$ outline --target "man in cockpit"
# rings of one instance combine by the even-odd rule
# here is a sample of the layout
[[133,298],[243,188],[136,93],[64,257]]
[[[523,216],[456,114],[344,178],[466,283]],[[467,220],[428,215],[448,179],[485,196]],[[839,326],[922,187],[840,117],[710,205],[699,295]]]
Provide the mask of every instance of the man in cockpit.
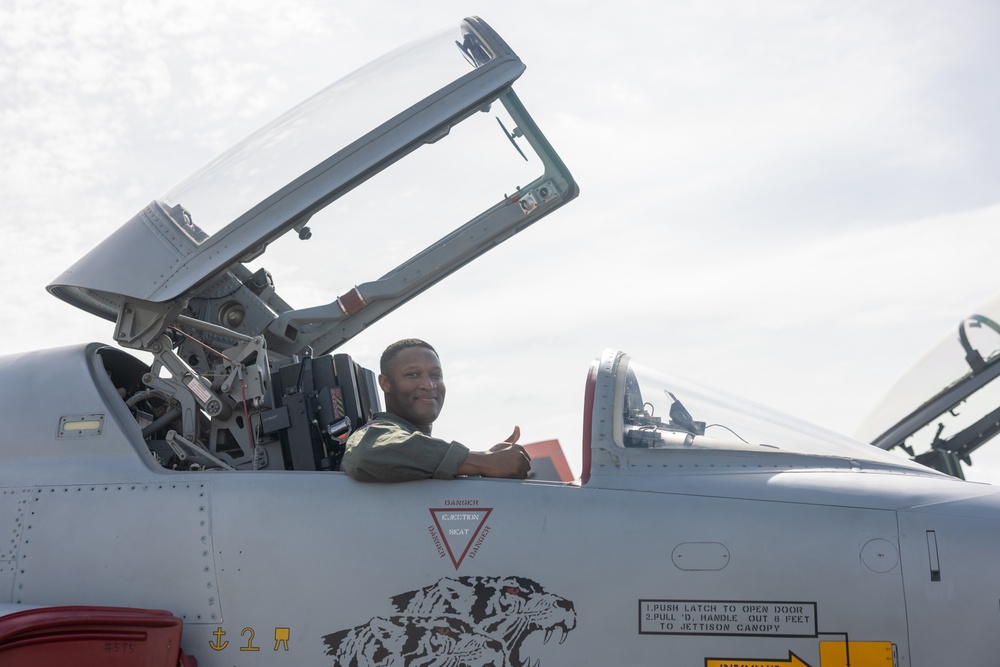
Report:
[[388,346],[381,356],[378,382],[385,396],[386,412],[377,413],[373,420],[350,436],[340,468],[358,481],[396,482],[420,479],[453,479],[458,475],[526,479],[530,466],[530,458],[524,448],[516,444],[520,430],[516,425],[511,436],[484,452],[474,452],[461,443],[431,437],[432,426],[443,406],[446,391],[439,357],[432,346],[420,339],[404,339]]

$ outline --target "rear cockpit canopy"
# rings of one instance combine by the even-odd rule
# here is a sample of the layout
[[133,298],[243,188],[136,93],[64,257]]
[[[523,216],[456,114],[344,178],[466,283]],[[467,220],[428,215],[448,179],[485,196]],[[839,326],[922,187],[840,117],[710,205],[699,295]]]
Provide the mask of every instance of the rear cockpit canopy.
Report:
[[[48,291],[82,309],[118,323],[116,341],[142,350],[172,325],[219,349],[239,341],[218,327],[246,336],[265,335],[270,353],[282,357],[330,351],[379,318],[576,195],[576,185],[510,88],[526,68],[506,43],[482,19],[470,18],[453,27],[416,41],[350,74],[233,146],[137,214],[52,283]],[[319,246],[300,294],[323,294],[320,302],[296,309],[277,293],[283,274],[250,264],[286,234]],[[391,247],[399,229],[435,230],[416,247],[405,247],[400,266],[389,265],[381,277],[368,273],[382,256],[396,256]],[[353,275],[331,293],[331,272],[364,253],[369,257],[355,265],[369,275]],[[289,262],[282,270],[294,274],[303,264],[301,243],[293,251],[267,256]],[[413,153],[412,170],[401,172],[398,162]],[[481,134],[466,128],[483,126]]]

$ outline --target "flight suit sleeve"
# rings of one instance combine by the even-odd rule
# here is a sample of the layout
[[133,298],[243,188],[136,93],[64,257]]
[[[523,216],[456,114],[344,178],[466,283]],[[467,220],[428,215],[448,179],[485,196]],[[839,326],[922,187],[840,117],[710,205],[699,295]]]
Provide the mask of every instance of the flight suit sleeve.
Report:
[[398,482],[422,479],[452,479],[457,476],[459,467],[466,459],[470,449],[457,442],[449,442],[428,436],[419,432],[409,432],[392,424],[376,423],[368,425],[350,437],[341,465],[341,470],[357,480],[367,482]]

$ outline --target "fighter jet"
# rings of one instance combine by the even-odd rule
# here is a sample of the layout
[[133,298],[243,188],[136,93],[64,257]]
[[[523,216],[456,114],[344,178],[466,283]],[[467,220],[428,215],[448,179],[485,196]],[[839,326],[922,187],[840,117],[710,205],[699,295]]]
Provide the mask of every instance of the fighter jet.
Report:
[[[994,664],[1000,651],[999,621],[1000,495],[993,486],[965,482],[871,445],[832,433],[734,396],[671,377],[614,348],[598,354],[581,384],[582,472],[572,482],[468,478],[385,484],[359,483],[338,470],[345,440],[381,406],[373,372],[352,360],[348,344],[374,322],[577,196],[578,185],[512,88],[526,68],[503,39],[480,18],[468,18],[352,73],[236,145],[143,209],[50,284],[51,294],[106,321],[117,345],[87,343],[0,358],[0,651],[1,664],[196,664],[206,667],[267,665],[509,667],[556,665],[915,667]],[[315,300],[294,307],[278,294],[285,277],[305,280]],[[339,257],[364,256],[365,274],[334,285]],[[385,219],[401,220],[421,245],[377,232]]]

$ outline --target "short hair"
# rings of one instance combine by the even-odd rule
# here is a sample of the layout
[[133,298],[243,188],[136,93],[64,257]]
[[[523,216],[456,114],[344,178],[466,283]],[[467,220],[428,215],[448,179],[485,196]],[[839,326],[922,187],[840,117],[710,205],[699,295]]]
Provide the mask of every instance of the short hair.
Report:
[[425,348],[437,355],[436,350],[429,344],[422,340],[414,338],[409,338],[397,341],[389,345],[382,354],[380,360],[380,372],[384,375],[388,375],[388,368],[402,350],[413,347],[420,347]]

